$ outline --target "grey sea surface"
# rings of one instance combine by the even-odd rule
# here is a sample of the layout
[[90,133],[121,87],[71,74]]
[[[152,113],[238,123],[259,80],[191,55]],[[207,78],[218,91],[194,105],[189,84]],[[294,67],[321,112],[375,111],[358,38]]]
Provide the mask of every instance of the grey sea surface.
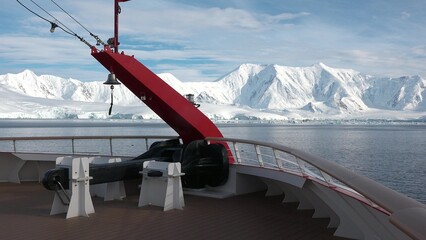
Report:
[[[302,150],[337,163],[355,172],[366,176],[382,184],[417,200],[426,204],[426,124],[409,124],[341,125],[319,124],[315,125],[295,124],[282,125],[268,124],[220,124],[219,127],[225,137],[246,139],[274,143]],[[140,120],[126,121],[121,120],[113,121],[91,120],[0,120],[0,137],[72,136],[127,136],[156,135],[177,136],[175,131],[163,123],[155,122],[145,122]],[[99,148],[96,142],[92,143],[85,142],[81,144],[88,148]],[[2,147],[11,147],[0,144],[0,152]]]

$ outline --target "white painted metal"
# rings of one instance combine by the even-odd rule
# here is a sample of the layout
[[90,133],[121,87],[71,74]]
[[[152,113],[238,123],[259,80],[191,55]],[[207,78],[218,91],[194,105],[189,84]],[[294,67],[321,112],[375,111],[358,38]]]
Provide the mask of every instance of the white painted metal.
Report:
[[55,165],[55,160],[59,155],[50,154],[28,153],[18,153],[0,152],[0,182],[10,182],[19,183],[24,180],[25,181],[41,181],[41,178],[46,170],[53,168]]
[[[156,140],[175,139],[180,137],[174,136],[48,136],[44,137],[0,137],[0,142],[11,142],[13,150],[5,151],[2,152],[25,153],[28,151],[25,149],[20,149],[17,143],[25,141],[40,141],[38,142],[57,140],[66,140],[70,141],[70,147],[68,155],[82,155],[81,152],[76,151],[76,141],[83,140],[108,140],[110,144],[109,144],[108,148],[109,152],[109,156],[113,156],[112,155],[114,147],[112,139],[117,141],[127,139],[125,140],[134,139],[141,139],[145,140],[145,151],[148,150],[148,140]],[[64,155],[64,152],[54,152],[53,150],[48,152],[50,154],[59,154]],[[85,155],[91,155],[86,153],[82,153]],[[92,155],[99,155],[101,154],[90,154]],[[108,155],[107,153],[103,155]]]
[[[181,171],[181,163],[173,163],[150,161],[148,161],[143,163],[144,170],[142,171],[143,177],[138,206],[140,207],[148,205],[151,205],[163,207],[164,211],[175,209],[183,209],[184,205],[183,188],[182,190],[181,176],[185,175]],[[151,177],[147,175],[151,171],[160,171],[163,175],[159,177]]]
[[257,157],[258,163],[259,161],[259,166],[262,167],[264,166],[264,164],[262,156],[260,149],[260,146],[259,145],[255,145],[255,149]]
[[[126,196],[125,188],[124,186],[124,182],[122,181],[118,181],[114,182],[111,182],[93,185],[90,185],[90,190],[91,196],[95,196],[104,198],[104,201],[119,200],[123,200]],[[121,158],[101,157],[90,157],[89,159],[89,163],[94,164],[100,164],[113,163],[122,162]]]
[[237,162],[237,163],[241,163],[241,159],[240,152],[237,146],[237,143],[234,142],[233,145],[234,148],[235,158]]
[[69,205],[63,203],[57,192],[55,195],[50,214],[54,215],[67,212],[66,219],[70,218],[80,216],[88,217],[90,214],[95,212],[90,194],[89,187],[89,181],[93,178],[89,176],[89,159],[86,157],[75,158],[73,157],[59,157],[56,161],[57,167],[68,168],[71,177],[70,181],[70,185],[71,191],[69,191],[70,196],[71,194]]
[[22,168],[26,162],[26,160],[21,160],[23,159],[20,158],[16,159],[14,167],[11,170],[9,177],[9,181],[14,183],[18,183],[22,182],[20,180],[19,173]]

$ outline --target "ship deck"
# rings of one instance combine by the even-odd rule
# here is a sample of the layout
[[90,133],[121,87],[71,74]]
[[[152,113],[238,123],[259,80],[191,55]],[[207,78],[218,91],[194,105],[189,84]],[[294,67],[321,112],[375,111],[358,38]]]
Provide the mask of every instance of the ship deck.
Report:
[[172,210],[164,213],[160,207],[150,206],[138,208],[138,195],[129,196],[123,200],[105,202],[99,198],[93,198],[95,213],[87,217],[81,217],[65,219],[65,214],[50,216],[50,208],[55,194],[44,189],[40,183],[32,182],[25,182],[21,184],[0,183],[0,239],[104,239],[249,239],[344,239],[337,237],[333,237],[333,229],[327,229],[329,219],[311,219],[313,212],[307,210],[301,211],[296,209],[296,204],[282,203],[283,196],[271,197],[265,197],[263,192],[232,197],[225,199],[216,199],[189,195],[185,195],[185,210]]

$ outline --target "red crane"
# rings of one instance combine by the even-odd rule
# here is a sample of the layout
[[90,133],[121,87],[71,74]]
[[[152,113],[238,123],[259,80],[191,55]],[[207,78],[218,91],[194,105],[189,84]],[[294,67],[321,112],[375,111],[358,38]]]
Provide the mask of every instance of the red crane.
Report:
[[[219,138],[223,137],[221,133],[214,123],[209,119],[196,107],[200,106],[190,99],[194,96],[190,94],[188,99],[181,95],[141,63],[135,58],[118,51],[119,42],[118,37],[118,22],[121,9],[118,3],[130,1],[128,0],[114,0],[114,37],[109,39],[106,44],[96,35],[91,32],[57,3],[53,0],[51,0],[53,3],[82,27],[97,41],[96,45],[104,45],[103,50],[99,50],[84,39],[78,35],[36,2],[31,1],[40,9],[54,19],[54,21],[40,15],[18,0],[17,1],[20,5],[41,19],[50,23],[51,27],[50,31],[53,33],[55,28],[59,28],[68,34],[77,38],[91,48],[91,55],[106,68],[111,73],[106,84],[110,84],[112,89],[114,84],[119,84],[116,77],[132,92],[171,127],[179,134],[185,144],[198,140],[203,140],[208,137]],[[222,143],[228,151],[229,158],[231,163],[233,162],[232,154],[226,143]],[[113,103],[112,92],[111,93],[111,108]]]
[[118,18],[120,11],[119,2],[124,2],[129,0],[115,0],[114,15],[114,38],[108,41],[112,46],[105,45],[103,50],[99,51],[94,47],[92,47],[92,56],[103,65],[106,69],[112,73],[131,91],[181,136],[184,143],[188,143],[194,140],[200,140],[209,137],[223,137],[217,126],[189,101],[185,97],[181,95],[141,63],[133,56],[126,55],[124,52],[119,53],[118,48],[119,44],[118,37]]

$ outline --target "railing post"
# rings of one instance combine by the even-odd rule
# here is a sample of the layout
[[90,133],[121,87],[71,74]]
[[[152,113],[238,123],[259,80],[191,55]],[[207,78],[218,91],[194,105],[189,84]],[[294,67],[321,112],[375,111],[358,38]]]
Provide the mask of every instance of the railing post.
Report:
[[150,150],[149,149],[148,142],[148,138],[145,138],[145,141],[146,151]]
[[16,152],[16,141],[14,138],[13,143],[13,148],[15,154]]
[[332,177],[326,173],[321,170],[319,170],[326,183],[330,186],[328,187],[333,187],[334,185]]
[[296,160],[298,164],[299,169],[303,176],[307,176],[307,175],[305,172],[306,165],[305,167],[305,162],[297,157],[296,156]]
[[74,156],[75,152],[75,144],[74,143],[75,139],[73,138],[71,139],[72,143],[72,153]]
[[277,166],[279,169],[283,169],[283,165],[281,161],[277,158],[277,150],[274,148],[272,148],[273,152],[273,155],[276,162]]
[[110,136],[109,140],[110,146],[110,156],[113,156],[113,152],[112,143],[112,139]]
[[263,167],[264,165],[262,157],[260,150],[260,146],[258,145],[254,145],[255,147],[255,149],[257,157],[259,164],[259,166]]
[[238,163],[240,164],[241,163],[241,159],[239,150],[237,146],[237,143],[236,142],[232,142],[234,149],[235,155],[237,162]]

